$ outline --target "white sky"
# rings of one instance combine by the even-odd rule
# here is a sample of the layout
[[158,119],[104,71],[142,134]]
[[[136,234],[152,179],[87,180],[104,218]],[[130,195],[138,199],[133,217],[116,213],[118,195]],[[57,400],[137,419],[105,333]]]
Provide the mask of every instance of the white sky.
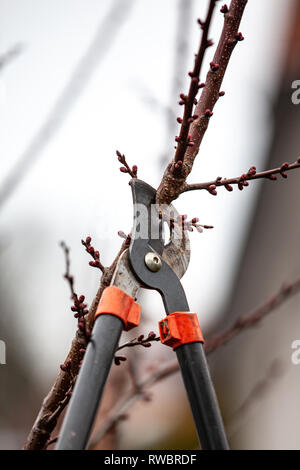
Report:
[[[163,172],[159,165],[161,155],[165,150],[165,115],[147,105],[147,96],[142,96],[143,89],[164,105],[171,105],[179,114],[183,111],[177,104],[177,97],[169,104],[172,75],[177,0],[140,0],[135,2],[126,22],[121,28],[109,50],[57,133],[41,154],[29,173],[2,209],[0,221],[2,268],[1,280],[16,303],[12,313],[28,340],[28,346],[38,359],[35,364],[37,373],[53,373],[65,356],[77,325],[71,314],[68,288],[62,278],[64,259],[57,242],[63,239],[71,247],[72,266],[78,294],[84,293],[90,302],[98,284],[98,273],[88,266],[89,259],[80,242],[81,238],[91,234],[107,265],[120,245],[117,230],[130,231],[132,218],[131,195],[127,176],[120,173],[115,154],[117,148],[125,153],[130,163],[138,165],[140,178],[157,187]],[[24,52],[0,75],[0,184],[28,146],[57,98],[112,2],[91,0],[0,0],[0,54],[18,42],[24,43]],[[278,78],[277,73],[287,8],[290,3],[277,0],[249,0],[241,28],[246,40],[236,46],[223,86],[226,94],[217,105],[190,181],[199,182],[219,176],[236,176],[246,171],[253,164],[262,169],[264,152],[268,141],[270,126],[267,107]],[[257,186],[254,182],[247,190],[229,193],[221,189],[215,198],[203,192],[186,194],[175,204],[179,212],[200,217],[201,222],[214,225],[215,230],[192,235],[192,257],[189,269],[183,280],[191,309],[198,312],[202,323],[207,324],[223,306],[229,287]],[[199,28],[194,20],[189,30],[181,33],[190,35],[190,70],[199,40]],[[153,316],[153,325],[163,314],[162,304],[157,294],[148,309]],[[218,7],[211,35],[216,41],[223,22]],[[207,1],[194,1],[195,20],[205,12]],[[172,156],[173,136],[169,136],[169,151]],[[214,52],[209,50],[205,70]]]

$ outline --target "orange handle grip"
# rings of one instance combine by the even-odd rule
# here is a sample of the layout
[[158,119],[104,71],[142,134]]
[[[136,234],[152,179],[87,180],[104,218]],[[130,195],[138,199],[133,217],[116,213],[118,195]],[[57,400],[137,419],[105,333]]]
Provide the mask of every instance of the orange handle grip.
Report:
[[186,312],[174,312],[169,315],[164,319],[159,322],[159,328],[161,341],[162,343],[171,347],[175,350],[175,349],[184,344],[195,342],[200,342],[204,343],[203,335],[199,324],[198,317],[196,313]]
[[109,286],[104,290],[98,305],[97,310],[95,316],[95,320],[99,315],[104,314],[108,314],[116,316],[122,320],[124,324],[124,330],[127,331],[139,325],[140,318],[141,308],[134,300],[131,296],[127,294],[123,291],[115,286]]

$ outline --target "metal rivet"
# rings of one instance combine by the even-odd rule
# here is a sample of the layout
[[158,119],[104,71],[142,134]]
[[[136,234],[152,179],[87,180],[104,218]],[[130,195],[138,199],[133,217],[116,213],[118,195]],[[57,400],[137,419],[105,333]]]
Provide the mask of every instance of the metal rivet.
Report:
[[160,270],[162,266],[162,262],[160,258],[157,254],[152,252],[148,252],[145,256],[145,263],[149,270],[153,271],[151,272],[156,272]]

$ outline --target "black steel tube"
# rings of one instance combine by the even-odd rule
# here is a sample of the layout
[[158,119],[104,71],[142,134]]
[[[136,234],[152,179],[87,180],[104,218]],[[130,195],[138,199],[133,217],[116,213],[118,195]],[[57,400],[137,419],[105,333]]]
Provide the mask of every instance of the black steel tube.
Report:
[[[62,427],[56,448],[58,450],[79,450],[84,449],[87,443],[94,420],[120,337],[124,325],[117,317],[109,315],[101,315],[97,320],[94,326],[91,340],[87,348],[84,359]],[[183,345],[176,349],[177,356],[192,412],[198,436],[202,449],[229,449],[213,385],[210,377],[202,342]]]
[[80,450],[84,449],[87,443],[97,410],[113,360],[115,351],[118,345],[123,326],[122,321],[115,316],[109,315],[100,315],[97,319],[94,326],[90,343],[88,345],[84,358],[61,430],[57,445],[55,450]]
[[198,342],[183,345],[177,348],[176,352],[182,375],[189,400],[197,432],[200,443],[203,450],[225,450],[229,448],[221,416],[216,396],[209,372],[207,363],[202,343]]

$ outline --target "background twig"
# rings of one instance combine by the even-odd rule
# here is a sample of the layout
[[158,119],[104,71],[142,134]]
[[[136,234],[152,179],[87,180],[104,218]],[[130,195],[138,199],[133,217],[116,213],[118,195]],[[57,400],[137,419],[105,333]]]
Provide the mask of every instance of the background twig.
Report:
[[5,67],[20,54],[23,50],[23,45],[21,44],[16,44],[10,49],[2,54],[0,54],[0,73],[4,67]]
[[[287,300],[293,296],[300,292],[300,278],[293,283],[283,285],[281,289],[266,302],[254,310],[250,313],[240,317],[226,330],[210,338],[204,344],[206,355],[216,351],[240,333],[248,328],[256,326],[264,317],[273,312]],[[104,435],[126,416],[128,411],[137,400],[144,397],[146,390],[157,383],[179,371],[179,366],[177,361],[172,361],[167,364],[163,364],[145,378],[138,382],[136,386],[112,409],[107,419],[103,424],[90,444],[91,448],[104,437]],[[252,392],[248,401],[251,402],[256,389]]]
[[273,390],[274,383],[281,378],[282,378],[284,371],[281,361],[279,359],[275,359],[268,368],[263,376],[254,386],[241,404],[230,417],[226,426],[227,436],[231,437],[239,430],[241,426],[245,424],[254,407],[266,397],[269,392]]
[[116,0],[100,23],[96,33],[90,44],[78,63],[57,100],[50,111],[46,120],[42,125],[35,136],[8,175],[2,184],[0,190],[0,209],[5,202],[28,172],[37,159],[40,158],[45,147],[50,141],[58,130],[68,115],[73,105],[80,95],[98,66],[107,54],[117,36],[117,34],[126,20],[135,0]]
[[[74,338],[69,352],[64,362],[64,366],[70,364],[71,368],[64,370],[61,368],[53,385],[49,392],[43,401],[41,408],[24,445],[24,449],[29,450],[40,450],[45,448],[57,423],[57,420],[62,410],[55,414],[55,419],[48,420],[65,399],[67,394],[72,386],[73,378],[77,376],[82,358],[82,349],[86,348],[87,342],[87,338],[83,331],[78,329]],[[85,318],[85,325],[87,329],[91,331],[93,325],[95,313],[101,296],[104,289],[109,285],[118,260],[121,254],[128,246],[125,239],[115,259],[110,267],[106,268],[102,276],[98,290],[94,299]]]

